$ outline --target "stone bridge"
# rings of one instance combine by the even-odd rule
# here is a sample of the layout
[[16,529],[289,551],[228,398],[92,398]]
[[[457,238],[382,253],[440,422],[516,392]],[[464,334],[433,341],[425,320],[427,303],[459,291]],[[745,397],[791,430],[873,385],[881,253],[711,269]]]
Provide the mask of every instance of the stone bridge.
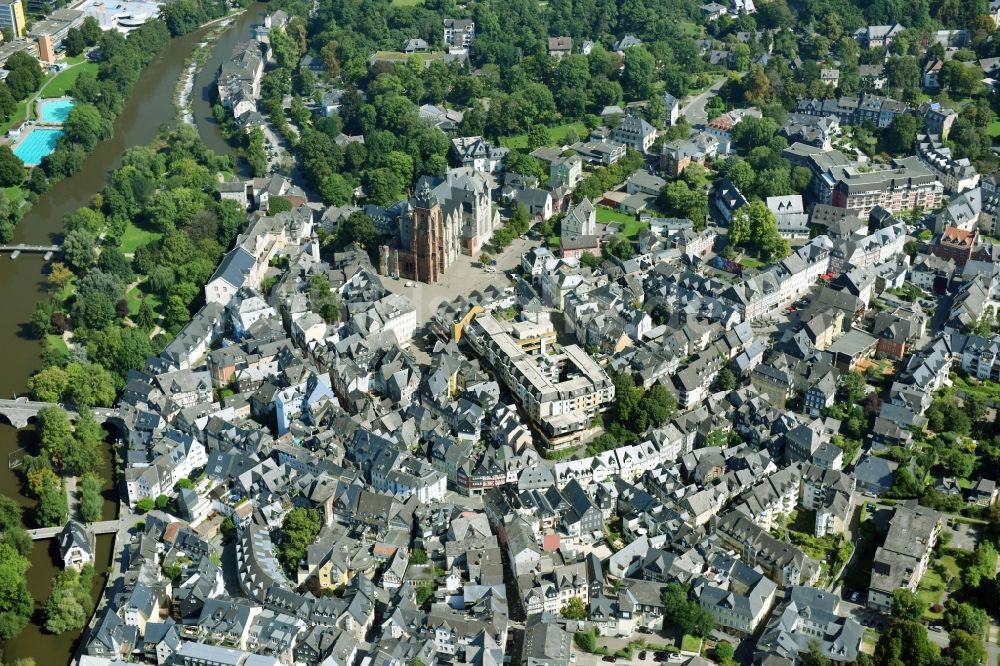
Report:
[[[19,429],[27,426],[30,419],[36,417],[39,411],[47,407],[60,406],[66,409],[70,419],[76,419],[78,415],[74,408],[56,403],[32,401],[24,397],[12,400],[0,400],[0,415],[4,416],[14,427]],[[95,419],[100,423],[106,422],[119,414],[116,409],[96,408],[92,410]]]

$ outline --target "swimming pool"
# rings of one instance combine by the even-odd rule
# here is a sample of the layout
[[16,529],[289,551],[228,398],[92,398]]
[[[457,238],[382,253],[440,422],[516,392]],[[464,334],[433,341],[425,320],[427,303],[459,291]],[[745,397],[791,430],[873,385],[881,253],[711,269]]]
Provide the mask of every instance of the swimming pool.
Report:
[[55,149],[58,138],[65,132],[60,129],[34,127],[20,141],[12,151],[21,159],[25,166],[32,167],[37,166],[44,157],[52,153]]
[[76,103],[70,98],[58,98],[60,99],[45,100],[39,103],[38,110],[39,117],[42,122],[51,123],[63,123],[67,118],[70,111]]

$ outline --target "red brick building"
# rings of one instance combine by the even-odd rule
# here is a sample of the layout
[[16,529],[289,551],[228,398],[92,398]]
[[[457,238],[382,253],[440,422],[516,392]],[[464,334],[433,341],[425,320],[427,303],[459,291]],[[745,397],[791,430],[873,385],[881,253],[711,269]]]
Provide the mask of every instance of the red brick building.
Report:
[[968,231],[952,227],[946,227],[942,235],[932,250],[933,254],[943,259],[951,259],[959,266],[964,266],[969,260],[978,242],[978,232],[974,230]]

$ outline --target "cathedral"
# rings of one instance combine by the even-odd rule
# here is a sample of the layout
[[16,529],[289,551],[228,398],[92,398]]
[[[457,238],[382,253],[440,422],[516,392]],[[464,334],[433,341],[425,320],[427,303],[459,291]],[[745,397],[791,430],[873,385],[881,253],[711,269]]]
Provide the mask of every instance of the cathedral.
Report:
[[438,281],[460,254],[474,256],[491,237],[500,220],[499,213],[493,205],[488,177],[473,168],[463,167],[449,170],[444,178],[425,176],[418,181],[414,195],[407,203],[405,212],[400,216],[397,232],[391,244],[380,247],[379,270],[381,274],[429,283]]

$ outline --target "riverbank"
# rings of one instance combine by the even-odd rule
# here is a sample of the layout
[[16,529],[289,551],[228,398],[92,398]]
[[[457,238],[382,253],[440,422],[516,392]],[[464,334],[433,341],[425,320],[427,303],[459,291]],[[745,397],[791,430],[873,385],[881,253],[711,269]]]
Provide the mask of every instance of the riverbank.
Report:
[[217,41],[241,15],[245,13],[247,9],[240,9],[225,17],[211,21],[205,25],[203,29],[211,28],[204,41],[198,44],[196,49],[185,61],[185,70],[178,84],[174,102],[177,108],[179,122],[195,125],[195,118],[193,108],[193,95],[196,77],[207,62]]
[[[109,172],[121,165],[124,152],[131,146],[150,144],[162,126],[174,124],[178,118],[173,98],[189,57],[213,30],[209,27],[172,39],[141,73],[113,126],[112,138],[98,143],[77,172],[56,184],[27,211],[15,231],[15,242],[33,244],[60,243],[64,215],[90,203],[94,195],[103,189]],[[27,326],[36,303],[49,297],[46,274],[48,265],[38,257],[23,255],[16,261],[0,260],[0,289],[5,295],[5,307],[0,319],[0,342],[7,356],[5,372],[0,374],[0,395],[7,397],[23,394],[29,377],[41,366],[40,343],[30,333]],[[80,636],[78,631],[55,636],[44,632],[38,611],[59,568],[51,542],[39,542],[31,556],[32,567],[28,572],[29,588],[36,600],[36,615],[21,635],[3,644],[5,662],[23,658],[33,658],[37,664],[64,664],[70,660]],[[35,451],[37,444],[33,427],[17,430],[3,423],[0,427],[0,453],[4,458],[21,448]],[[0,492],[15,499],[20,505],[31,508],[35,502],[21,493],[21,479],[7,464],[0,467]],[[101,599],[107,568],[113,562],[109,535],[98,539],[99,572],[95,579],[95,601]],[[113,481],[117,471],[109,453],[105,465],[105,510],[113,517],[117,498]],[[247,27],[263,13],[263,4],[249,7],[249,16],[226,17],[242,35]],[[212,134],[212,124],[202,128],[197,112],[201,103],[200,73],[195,73],[192,101],[199,133]],[[232,48],[223,29],[218,39],[227,57]],[[216,50],[210,48],[205,51],[208,61],[217,60]]]

